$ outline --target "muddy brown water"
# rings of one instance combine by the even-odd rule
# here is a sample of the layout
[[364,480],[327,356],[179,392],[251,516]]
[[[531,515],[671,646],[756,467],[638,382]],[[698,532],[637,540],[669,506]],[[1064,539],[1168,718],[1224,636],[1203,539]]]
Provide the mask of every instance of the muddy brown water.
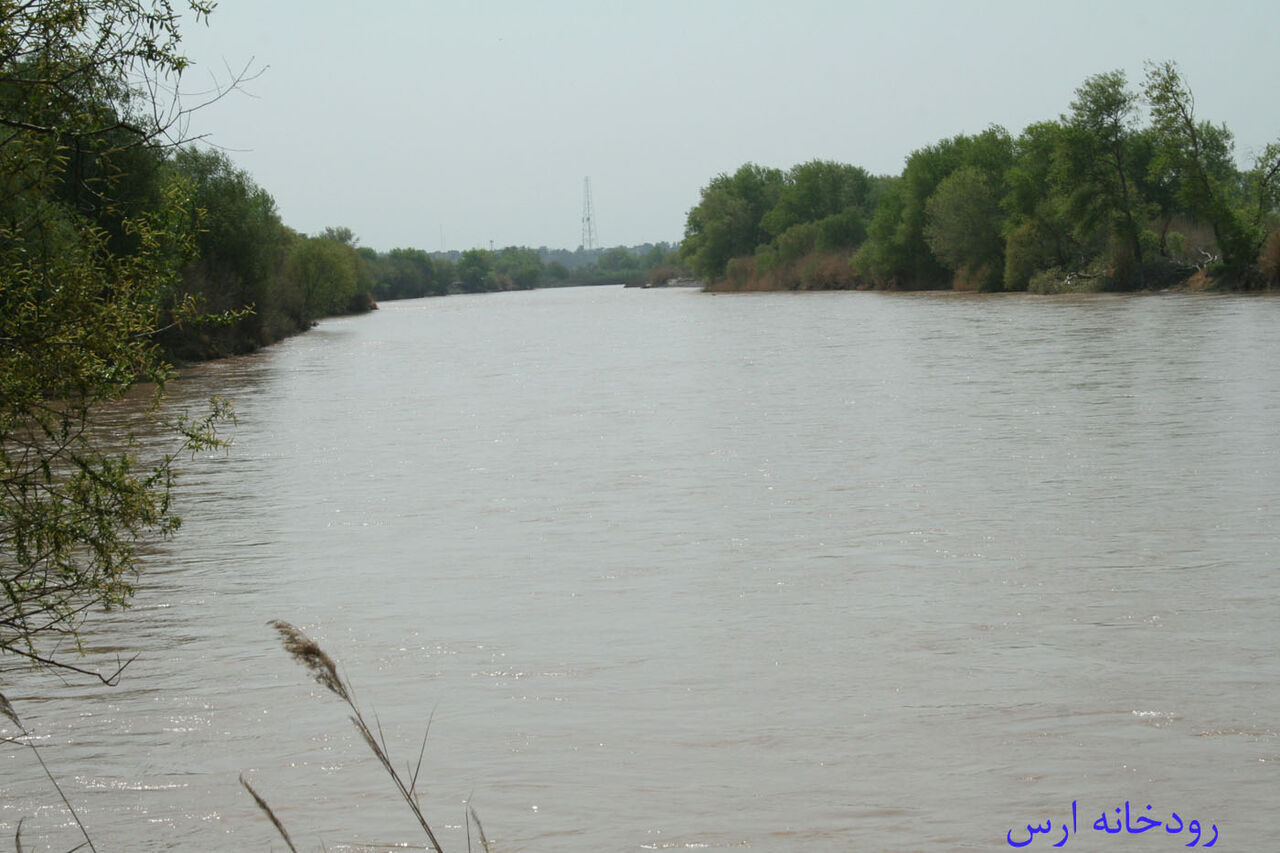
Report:
[[[1092,825],[1128,802],[1138,814],[1216,825],[1225,850],[1274,846],[1280,722],[1280,301],[1217,295],[1052,298],[850,293],[713,296],[694,291],[585,288],[388,303],[371,316],[335,320],[257,355],[195,367],[170,389],[172,407],[193,407],[214,393],[234,398],[239,420],[231,450],[187,462],[180,493],[183,530],[150,554],[134,607],[95,619],[86,636],[92,662],[139,654],[114,689],[8,672],[5,686],[101,851],[285,849],[237,781],[242,772],[275,807],[301,849],[383,849],[426,841],[334,701],[282,652],[266,621],[284,618],[306,629],[338,660],[402,766],[415,761],[429,719],[421,802],[448,851],[465,850],[464,804],[474,805],[496,850],[987,850],[1030,839],[1047,848],[1074,822],[1071,850],[1175,849],[1189,834],[1113,838]],[[78,836],[27,749],[0,747],[0,836],[11,837],[20,817],[26,850],[68,850]]]

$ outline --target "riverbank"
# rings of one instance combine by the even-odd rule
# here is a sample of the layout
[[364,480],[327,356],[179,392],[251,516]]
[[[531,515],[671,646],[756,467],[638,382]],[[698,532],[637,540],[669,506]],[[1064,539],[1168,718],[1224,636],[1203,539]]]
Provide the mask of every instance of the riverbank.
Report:
[[[962,277],[937,282],[935,286],[921,285],[905,287],[897,280],[887,280],[859,274],[854,267],[854,252],[813,252],[794,262],[767,266],[757,257],[736,258],[728,263],[725,277],[704,285],[704,291],[714,293],[859,290],[864,291],[922,290],[976,292],[985,290],[978,282]],[[1265,258],[1244,277],[1234,276],[1224,270],[1165,260],[1146,265],[1138,285],[1126,284],[1104,270],[1073,272],[1053,268],[1032,276],[1023,292],[1044,295],[1075,293],[1113,293],[1158,291],[1241,292],[1276,291],[1280,283]],[[1017,290],[989,290],[986,292],[1021,292]]]

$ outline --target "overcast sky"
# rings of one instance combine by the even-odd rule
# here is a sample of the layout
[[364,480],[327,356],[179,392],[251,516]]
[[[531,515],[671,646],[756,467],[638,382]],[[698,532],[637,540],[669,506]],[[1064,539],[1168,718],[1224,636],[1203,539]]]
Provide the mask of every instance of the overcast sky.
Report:
[[207,27],[186,26],[183,50],[196,64],[183,81],[193,91],[250,63],[261,75],[192,119],[191,132],[206,134],[275,197],[285,223],[308,234],[333,224],[351,227],[363,244],[383,251],[403,245],[431,250],[514,245],[573,249],[581,243],[584,178],[590,176],[598,242],[607,246],[678,240],[702,185],[748,161],[783,169],[817,157],[855,164],[875,173],[898,174],[911,150],[998,123],[1015,135],[1030,122],[1059,117],[1086,76],[1120,68],[1140,85],[1144,60],[1176,60],[1193,89],[1199,117],[1230,126],[1241,158],[1280,137],[1280,17],[1273,0],[1048,2],[1036,0],[874,0],[644,0],[640,2],[544,0],[221,0]]

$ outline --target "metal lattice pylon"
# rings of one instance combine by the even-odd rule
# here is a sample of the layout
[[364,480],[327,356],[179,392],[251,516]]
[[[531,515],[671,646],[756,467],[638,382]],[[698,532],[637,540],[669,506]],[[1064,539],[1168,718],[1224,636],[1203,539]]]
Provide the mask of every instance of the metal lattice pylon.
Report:
[[584,177],[582,228],[582,237],[581,244],[583,249],[589,251],[595,249],[597,245],[597,241],[594,218],[589,177]]

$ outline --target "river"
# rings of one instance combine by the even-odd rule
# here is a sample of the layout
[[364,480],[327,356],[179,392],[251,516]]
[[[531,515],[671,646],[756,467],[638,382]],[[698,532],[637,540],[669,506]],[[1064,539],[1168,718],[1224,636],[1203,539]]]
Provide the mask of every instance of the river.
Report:
[[[790,850],[935,850],[1044,849],[1068,835],[1072,850],[1181,849],[1193,818],[1231,850],[1274,848],[1280,774],[1280,301],[1211,295],[1053,297],[851,293],[727,295],[605,287],[464,296],[386,304],[373,315],[335,320],[259,354],[191,368],[171,387],[170,406],[196,408],[213,393],[235,399],[234,446],[184,462],[178,536],[149,552],[134,607],[94,619],[85,637],[91,663],[137,654],[116,688],[10,672],[5,688],[101,851],[285,849],[237,780],[242,773],[273,806],[301,849],[360,850],[426,842],[337,702],[284,654],[268,620],[295,622],[337,659],[401,767],[415,763],[430,720],[419,791],[446,851],[466,850],[465,806],[473,805],[496,851]],[[78,834],[28,749],[0,746],[0,836],[11,837],[20,817],[26,850],[69,850]],[[1122,839],[1092,828],[1104,812],[1116,827],[1126,801],[1133,813]],[[1131,839],[1139,815],[1163,825]]]

